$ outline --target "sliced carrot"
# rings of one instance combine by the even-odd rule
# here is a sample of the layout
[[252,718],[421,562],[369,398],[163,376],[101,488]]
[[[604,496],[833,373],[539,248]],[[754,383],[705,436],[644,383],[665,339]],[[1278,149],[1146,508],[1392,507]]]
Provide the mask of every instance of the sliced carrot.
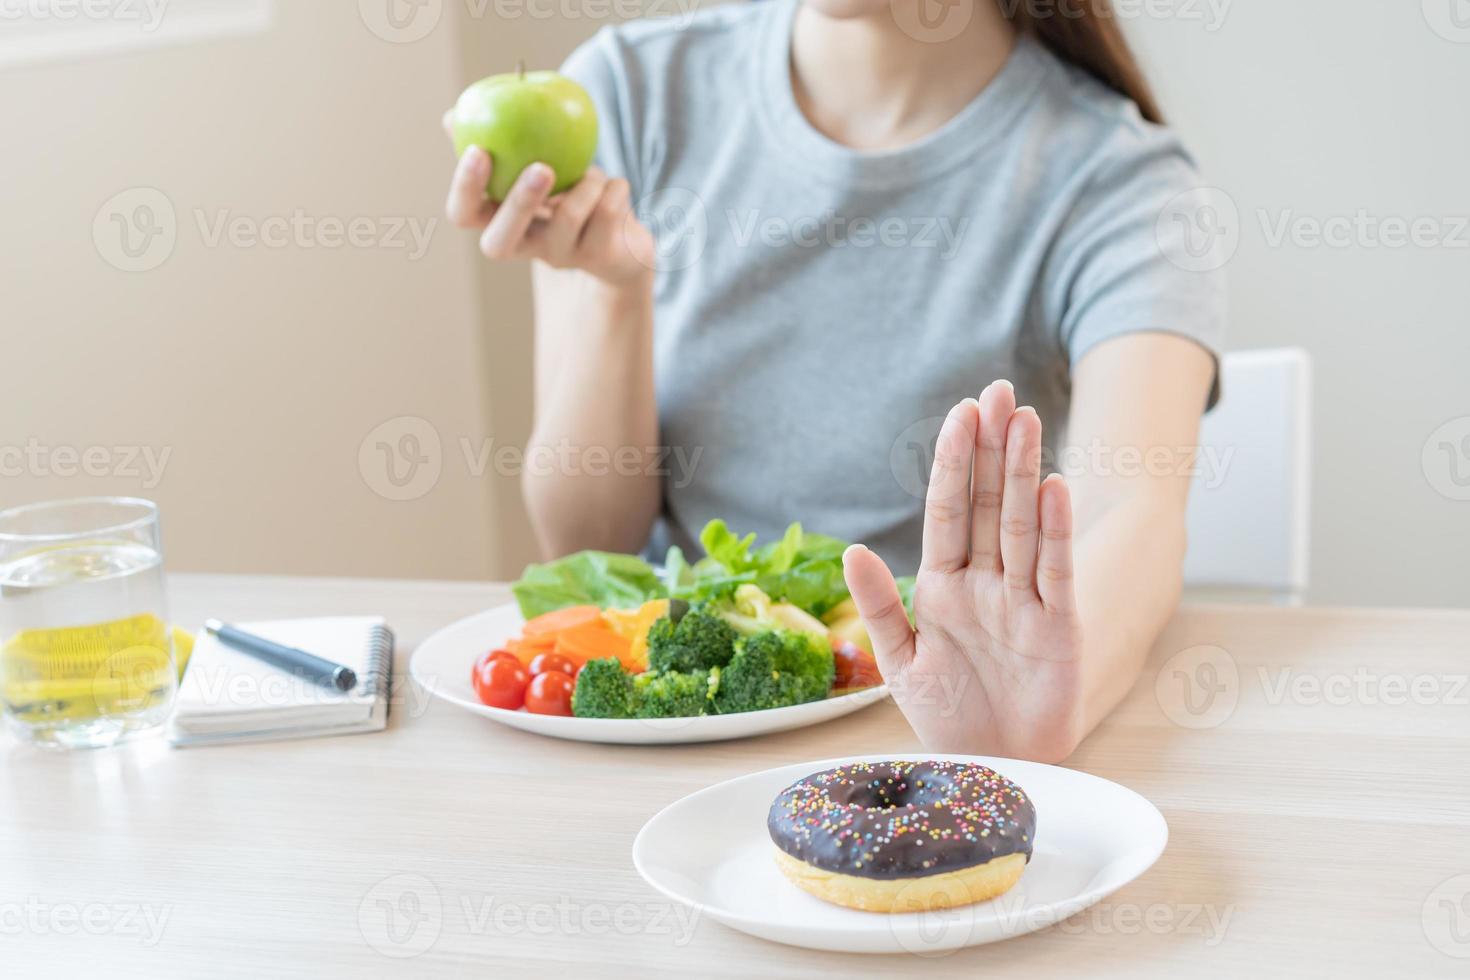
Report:
[[583,605],[563,608],[537,616],[526,623],[523,630],[525,636],[529,637],[540,634],[558,633],[564,630],[595,624],[602,621],[601,609],[593,605]]
[[564,608],[536,617],[525,624],[522,636],[505,642],[505,647],[526,665],[538,654],[553,652],[566,657],[577,667],[592,659],[617,658],[629,672],[640,673],[647,669],[646,657],[636,648],[642,636],[632,637],[629,630],[616,628],[627,624],[611,622],[598,607],[587,605]]
[[589,660],[616,657],[621,661],[628,656],[631,645],[629,641],[605,626],[583,626],[561,631],[557,635],[556,652],[568,657],[574,664],[579,665]]

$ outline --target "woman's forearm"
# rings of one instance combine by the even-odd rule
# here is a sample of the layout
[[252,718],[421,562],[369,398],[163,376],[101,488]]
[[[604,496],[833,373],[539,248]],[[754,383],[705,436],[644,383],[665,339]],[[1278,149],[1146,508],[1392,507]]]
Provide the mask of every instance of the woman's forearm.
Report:
[[550,557],[586,548],[631,552],[643,547],[659,509],[658,425],[653,376],[653,308],[651,275],[615,287],[576,270],[556,270],[537,263],[533,274],[536,302],[536,416],[521,484],[532,524],[544,555]]
[[1182,589],[1182,569],[1186,540],[1183,506],[1177,494],[1143,489],[1106,503],[1088,526],[1079,526],[1075,544],[1076,596],[1084,641],[1082,689],[1083,731],[1092,731],[1131,689],[1153,644],[1173,614]]
[[1132,687],[1149,652],[1174,611],[1182,590],[1182,570],[1187,541],[1186,513],[1200,418],[1215,370],[1209,354],[1192,342],[1169,334],[1138,333],[1099,344],[1076,367],[1069,428],[1070,459],[1089,462],[1067,475],[1076,499],[1075,588],[1084,649],[1080,707],[1086,732],[1097,725]]
[[522,472],[522,489],[533,527],[545,555],[553,556],[585,548],[631,551],[642,547],[660,506],[659,479],[653,468],[658,431],[652,368],[652,286],[656,255],[652,234],[635,216],[629,183],[591,165],[571,189],[552,196],[556,173],[542,162],[523,168],[503,200],[489,201],[485,190],[494,172],[494,161],[483,148],[465,148],[451,182],[445,211],[454,225],[479,232],[480,251],[493,262],[532,259],[536,309],[536,419]]

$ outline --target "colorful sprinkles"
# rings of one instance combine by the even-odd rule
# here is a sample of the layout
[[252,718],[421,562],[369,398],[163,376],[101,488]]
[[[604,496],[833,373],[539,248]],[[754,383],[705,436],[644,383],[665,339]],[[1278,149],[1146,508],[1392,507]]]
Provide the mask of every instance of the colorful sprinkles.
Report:
[[854,764],[813,774],[788,787],[772,804],[767,825],[774,843],[789,855],[825,870],[875,878],[913,877],[959,870],[1013,853],[1031,854],[1036,811],[1020,787],[991,769],[977,764],[939,761],[900,761]]

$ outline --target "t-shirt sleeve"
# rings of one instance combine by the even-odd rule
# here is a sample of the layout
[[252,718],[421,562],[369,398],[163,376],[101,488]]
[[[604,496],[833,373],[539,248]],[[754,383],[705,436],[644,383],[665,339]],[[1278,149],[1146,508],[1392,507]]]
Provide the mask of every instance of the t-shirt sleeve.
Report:
[[1202,182],[1187,154],[1167,130],[1140,125],[1123,130],[1081,193],[1055,241],[1043,286],[1046,322],[1057,325],[1061,345],[1073,367],[1097,344],[1130,333],[1165,332],[1196,341],[1215,358],[1216,373],[1209,399],[1212,408],[1219,399],[1219,363],[1226,331],[1226,289],[1223,268],[1232,231],[1224,209]]
[[590,95],[598,113],[598,140],[594,163],[611,176],[627,179],[632,187],[634,199],[638,198],[641,174],[637,132],[638,114],[628,71],[629,60],[619,57],[620,43],[614,28],[606,27],[578,47],[563,64],[561,73],[581,84]]

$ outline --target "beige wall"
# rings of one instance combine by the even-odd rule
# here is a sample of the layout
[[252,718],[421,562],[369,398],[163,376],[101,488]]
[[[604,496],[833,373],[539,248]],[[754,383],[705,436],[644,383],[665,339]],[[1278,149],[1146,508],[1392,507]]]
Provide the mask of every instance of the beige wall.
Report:
[[[436,225],[426,254],[392,246],[393,219],[438,220],[451,159],[438,119],[462,79],[454,33],[445,27],[416,44],[392,44],[367,31],[355,3],[276,3],[275,23],[266,33],[3,71],[0,264],[5,358],[0,446],[38,449],[16,469],[13,449],[0,484],[4,503],[92,493],[141,493],[161,503],[172,568],[297,573],[473,577],[497,572],[494,485],[465,466],[458,439],[477,445],[487,432],[474,262],[456,230]],[[155,270],[128,273],[107,263],[120,239],[93,241],[94,216],[113,195],[138,187],[159,189],[176,210],[177,239],[171,254]],[[412,500],[385,500],[382,463],[359,466],[359,447],[373,427],[401,415],[425,419],[442,437],[442,473],[436,485]],[[371,219],[371,247],[305,247],[334,238],[292,234],[285,248],[208,241],[221,210],[269,232],[266,219],[298,210],[316,219]],[[128,447],[170,454],[156,488],[128,465]],[[54,448],[93,449],[91,467],[108,475],[68,475],[75,464]]]

